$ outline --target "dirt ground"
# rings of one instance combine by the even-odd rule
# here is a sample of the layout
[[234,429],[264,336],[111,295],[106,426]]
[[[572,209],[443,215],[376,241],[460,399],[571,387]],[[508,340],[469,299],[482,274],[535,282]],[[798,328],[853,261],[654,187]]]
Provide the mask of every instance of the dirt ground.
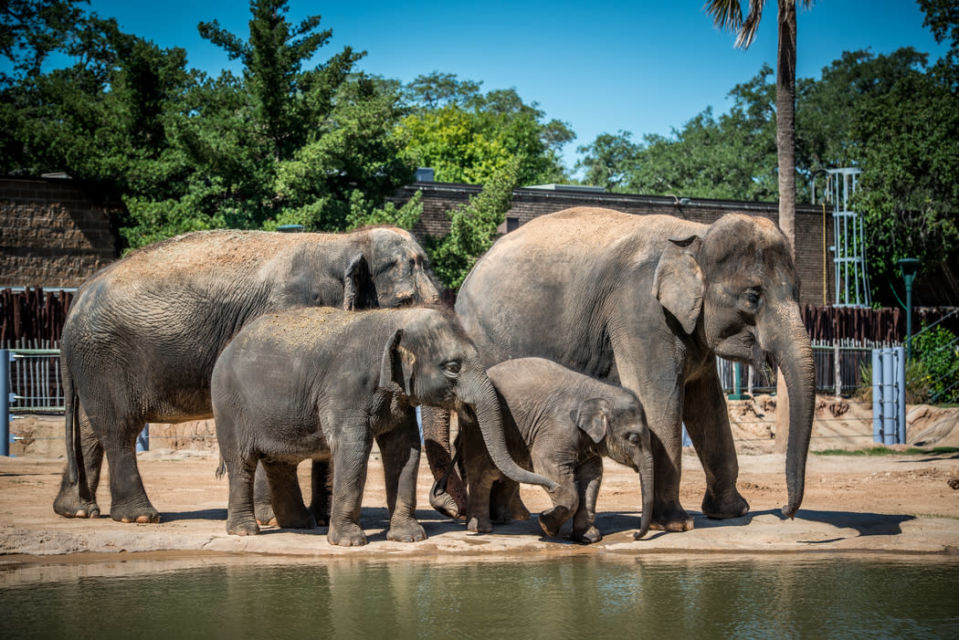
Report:
[[[160,524],[121,524],[103,516],[93,521],[60,518],[51,510],[64,462],[54,454],[37,453],[20,440],[21,454],[0,458],[0,569],[29,562],[89,562],[101,557],[116,558],[116,553],[259,554],[278,557],[437,558],[500,559],[514,555],[803,552],[807,553],[846,552],[959,555],[959,489],[959,453],[846,456],[809,454],[804,502],[795,520],[783,519],[779,510],[786,498],[783,455],[774,452],[774,397],[729,404],[740,462],[739,489],[752,506],[748,516],[726,521],[710,521],[698,510],[706,482],[703,471],[691,447],[684,451],[681,501],[695,518],[695,529],[681,533],[650,532],[642,541],[631,538],[639,523],[640,488],[635,473],[608,460],[599,499],[597,525],[606,537],[597,545],[583,546],[542,536],[535,518],[498,527],[492,534],[467,534],[463,523],[445,519],[428,507],[429,473],[422,467],[419,477],[417,514],[430,538],[414,545],[386,541],[387,516],[381,464],[375,455],[371,461],[361,521],[371,542],[363,548],[337,548],[326,543],[325,528],[307,531],[264,528],[260,536],[238,537],[225,534],[227,480],[213,477],[219,458],[206,439],[202,448],[157,448],[137,455],[148,494],[163,516]],[[870,409],[857,403],[820,398],[811,451],[872,447]],[[924,434],[923,446],[955,446],[959,411],[919,407],[910,410],[910,441]],[[546,495],[539,487],[523,487],[522,496],[533,514],[549,505]],[[40,420],[13,428],[42,443]],[[98,498],[104,514],[110,511],[105,476]],[[300,465],[304,479],[309,465]]]

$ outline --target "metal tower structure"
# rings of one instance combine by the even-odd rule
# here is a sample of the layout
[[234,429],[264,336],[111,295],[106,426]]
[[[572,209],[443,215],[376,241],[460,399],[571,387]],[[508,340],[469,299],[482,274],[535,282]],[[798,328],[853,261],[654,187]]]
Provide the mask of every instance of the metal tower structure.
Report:
[[868,275],[866,267],[866,249],[862,217],[850,208],[850,201],[857,188],[858,178],[862,170],[855,168],[841,168],[828,170],[826,195],[833,203],[834,244],[831,248],[834,255],[835,289],[835,307],[867,307],[871,304]]

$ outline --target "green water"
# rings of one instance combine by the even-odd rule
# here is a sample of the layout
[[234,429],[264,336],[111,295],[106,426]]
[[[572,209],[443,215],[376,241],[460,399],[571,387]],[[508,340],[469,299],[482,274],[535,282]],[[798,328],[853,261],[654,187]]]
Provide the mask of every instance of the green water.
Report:
[[612,560],[582,558],[508,563],[446,564],[395,560],[390,563],[299,560],[277,566],[258,561],[211,562],[199,567],[161,561],[66,568],[27,566],[0,570],[0,638],[168,638],[392,638],[592,638],[959,638],[959,562],[880,561],[841,557],[804,560],[789,556],[686,560],[678,556],[652,559],[623,558]]

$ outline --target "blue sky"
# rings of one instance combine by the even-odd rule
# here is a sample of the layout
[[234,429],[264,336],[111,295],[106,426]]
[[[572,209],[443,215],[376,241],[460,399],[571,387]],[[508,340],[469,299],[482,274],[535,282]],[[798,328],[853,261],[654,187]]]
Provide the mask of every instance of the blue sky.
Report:
[[[575,161],[577,146],[591,142],[599,133],[628,130],[638,139],[645,133],[668,134],[710,105],[718,115],[730,108],[726,95],[732,87],[753,77],[764,62],[775,68],[776,45],[776,1],[769,0],[758,37],[748,50],[733,49],[734,35],[717,30],[702,9],[705,0],[611,2],[606,0],[534,2],[421,2],[357,0],[331,3],[291,1],[288,17],[293,23],[312,13],[323,16],[321,27],[334,30],[332,42],[319,51],[319,62],[348,45],[368,53],[358,66],[366,72],[406,81],[435,70],[482,82],[484,90],[514,88],[526,103],[537,102],[549,118],[564,120],[578,136],[563,150],[568,166]],[[797,75],[818,78],[822,69],[846,50],[870,49],[875,53],[888,53],[902,46],[913,46],[937,59],[945,50],[922,25],[924,17],[914,0],[818,0],[810,10],[799,10]],[[248,34],[249,4],[241,0],[171,0],[146,2],[126,0],[91,0],[91,9],[104,17],[116,17],[122,29],[148,39],[163,47],[178,46],[187,50],[189,65],[214,74],[223,68],[239,69],[221,50],[200,38],[196,28],[199,21],[217,19],[222,26],[245,39]]]

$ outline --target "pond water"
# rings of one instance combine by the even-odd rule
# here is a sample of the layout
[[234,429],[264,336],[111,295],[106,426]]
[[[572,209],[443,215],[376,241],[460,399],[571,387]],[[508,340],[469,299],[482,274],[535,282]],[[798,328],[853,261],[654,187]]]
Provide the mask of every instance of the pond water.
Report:
[[830,556],[808,559],[789,556],[694,558],[668,556],[655,558],[571,558],[509,562],[447,563],[394,559],[388,562],[297,560],[236,560],[121,562],[60,567],[30,564],[0,569],[0,635],[4,638],[163,638],[171,640],[194,638],[517,638],[769,638],[930,637],[959,638],[959,558],[913,561]]

